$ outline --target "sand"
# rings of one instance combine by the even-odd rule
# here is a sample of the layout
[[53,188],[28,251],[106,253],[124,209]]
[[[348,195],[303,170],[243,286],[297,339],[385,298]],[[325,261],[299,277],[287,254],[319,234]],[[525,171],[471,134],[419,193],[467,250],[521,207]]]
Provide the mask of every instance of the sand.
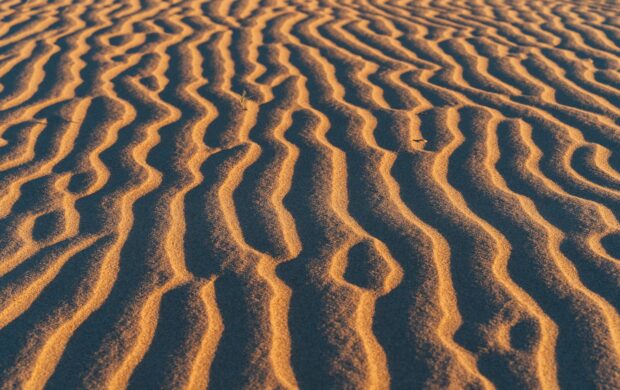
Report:
[[445,389],[619,389],[620,383],[620,5],[615,1],[407,0],[0,0],[0,389]]

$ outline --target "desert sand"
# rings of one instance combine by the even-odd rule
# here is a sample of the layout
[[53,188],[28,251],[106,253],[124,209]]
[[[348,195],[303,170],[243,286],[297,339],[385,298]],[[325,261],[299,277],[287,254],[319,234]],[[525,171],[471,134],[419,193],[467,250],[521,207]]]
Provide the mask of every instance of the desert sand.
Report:
[[401,0],[1,0],[0,5],[0,389],[277,389],[620,389],[620,4],[615,1]]

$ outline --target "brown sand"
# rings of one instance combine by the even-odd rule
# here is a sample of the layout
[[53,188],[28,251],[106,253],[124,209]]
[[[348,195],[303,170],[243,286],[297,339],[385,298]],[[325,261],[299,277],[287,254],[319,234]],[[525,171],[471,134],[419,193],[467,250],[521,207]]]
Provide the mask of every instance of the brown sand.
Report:
[[4,389],[272,389],[599,388],[620,389],[620,4],[614,1],[407,0],[4,0],[0,4],[0,388]]

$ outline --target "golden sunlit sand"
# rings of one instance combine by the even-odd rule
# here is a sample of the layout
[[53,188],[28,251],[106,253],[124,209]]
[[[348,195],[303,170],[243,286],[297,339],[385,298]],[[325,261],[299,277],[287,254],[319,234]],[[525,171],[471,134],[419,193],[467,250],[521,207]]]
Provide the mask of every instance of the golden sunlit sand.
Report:
[[620,6],[616,1],[504,0],[0,0],[0,389],[438,389],[619,389],[620,383]]

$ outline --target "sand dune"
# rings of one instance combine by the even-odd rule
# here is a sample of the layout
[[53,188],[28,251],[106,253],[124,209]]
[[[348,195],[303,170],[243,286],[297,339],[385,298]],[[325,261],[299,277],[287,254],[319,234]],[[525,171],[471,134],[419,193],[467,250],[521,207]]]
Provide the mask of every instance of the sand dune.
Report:
[[620,389],[620,6],[616,1],[406,0],[0,0],[0,389],[260,389],[265,388],[346,389],[523,389]]

